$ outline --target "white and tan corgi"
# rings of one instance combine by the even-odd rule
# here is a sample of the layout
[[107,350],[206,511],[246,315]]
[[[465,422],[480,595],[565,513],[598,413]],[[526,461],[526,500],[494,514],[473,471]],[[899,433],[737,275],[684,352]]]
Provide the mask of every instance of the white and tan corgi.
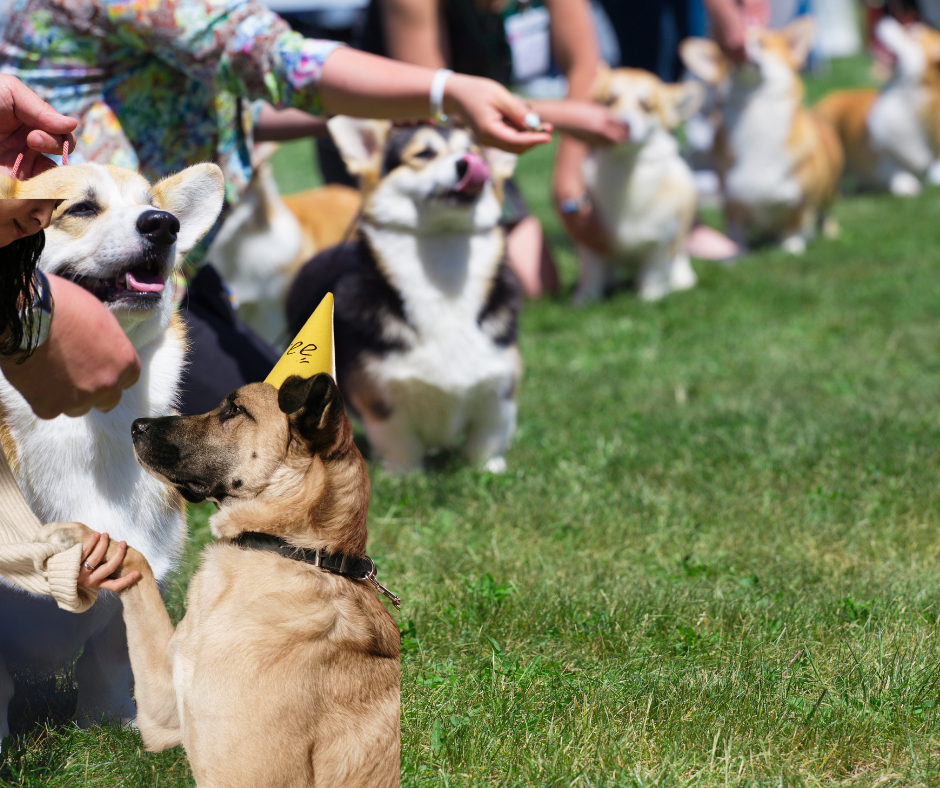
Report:
[[515,156],[493,151],[489,163],[466,131],[429,127],[393,128],[389,123],[336,117],[328,125],[350,172],[360,179],[363,203],[359,240],[323,252],[301,269],[287,296],[288,329],[296,333],[327,292],[334,292],[335,337],[337,378],[347,406],[362,419],[373,453],[393,470],[420,468],[429,452],[448,448],[495,471],[505,469],[504,453],[514,430],[516,418],[515,390],[521,367],[516,345],[517,315],[521,306],[521,289],[505,258],[505,237],[500,225],[502,185],[514,168]]
[[360,198],[357,190],[341,185],[329,185],[284,197],[280,196],[269,159],[279,146],[272,143],[263,143],[256,146],[253,175],[240,201],[226,218],[206,256],[206,261],[214,266],[229,287],[238,305],[239,316],[261,336],[272,344],[283,344],[287,339],[284,318],[284,299],[287,288],[300,266],[320,251],[342,241],[350,231],[360,207]]
[[[62,201],[53,213],[39,267],[46,272],[71,279],[97,296],[118,320],[140,356],[141,376],[111,412],[92,411],[81,418],[38,419],[23,398],[0,375],[0,443],[29,505],[43,522],[78,521],[126,542],[143,552],[160,581],[168,576],[184,543],[185,529],[182,499],[141,468],[135,461],[130,425],[136,418],[167,415],[174,410],[185,351],[183,329],[167,284],[175,267],[214,223],[223,203],[222,171],[214,164],[199,164],[152,185],[132,171],[90,163],[58,167],[18,186],[19,197],[54,196]],[[0,737],[8,733],[7,707],[14,690],[10,673],[22,664],[38,670],[66,666],[82,651],[76,667],[79,721],[86,725],[107,717],[129,722],[136,714],[131,695],[132,678],[119,597],[103,591],[90,611],[77,615],[59,609],[52,598],[28,594],[0,580]]]
[[696,190],[692,172],[679,153],[679,146],[672,132],[679,122],[697,112],[704,98],[704,86],[694,82],[668,86],[650,72],[625,68],[613,70],[604,68],[599,74],[593,87],[595,100],[609,107],[612,113],[629,127],[629,136],[618,146],[593,148],[584,166],[585,186],[596,210],[611,233],[613,252],[606,258],[585,247],[579,247],[581,282],[575,294],[575,301],[598,300],[618,273],[634,277],[640,298],[654,301],[673,291],[693,288],[697,280],[684,247],[696,208]]
[[835,196],[843,162],[841,147],[833,129],[803,106],[803,86],[798,72],[808,57],[814,34],[814,22],[804,15],[779,30],[751,28],[747,33],[745,62],[736,65],[728,60],[713,40],[688,38],[680,46],[681,57],[691,72],[710,85],[723,85],[722,122],[715,140],[714,161],[721,181],[728,235],[743,248],[754,242],[777,242],[790,252],[801,253],[825,220],[828,208]]
[[874,34],[895,59],[892,76],[882,89],[861,89],[838,91],[827,96],[816,105],[816,112],[832,124],[838,133],[845,151],[847,173],[861,189],[886,190],[897,196],[915,196],[921,192],[923,180],[940,153],[940,32],[920,23],[905,28],[893,17],[884,17],[877,25]]

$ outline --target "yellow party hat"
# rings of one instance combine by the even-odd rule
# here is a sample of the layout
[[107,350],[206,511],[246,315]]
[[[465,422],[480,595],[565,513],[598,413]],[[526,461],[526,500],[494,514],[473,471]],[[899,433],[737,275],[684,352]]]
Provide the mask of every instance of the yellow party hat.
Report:
[[334,343],[333,342],[333,315],[334,301],[332,293],[327,293],[316,309],[290,344],[288,348],[264,381],[278,389],[290,375],[298,375],[305,378],[311,377],[321,372],[327,372],[336,380]]

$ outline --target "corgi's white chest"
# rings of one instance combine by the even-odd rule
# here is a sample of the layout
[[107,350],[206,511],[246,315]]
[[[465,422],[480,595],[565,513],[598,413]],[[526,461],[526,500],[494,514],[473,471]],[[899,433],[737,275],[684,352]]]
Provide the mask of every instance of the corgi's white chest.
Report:
[[798,99],[760,91],[755,92],[737,101],[731,101],[725,111],[724,122],[733,163],[725,176],[725,193],[730,200],[751,205],[790,205],[798,203],[801,197],[799,185],[792,176],[793,162],[788,146],[798,105]]
[[77,521],[139,549],[149,561],[158,580],[170,571],[186,535],[181,512],[172,507],[167,487],[144,471],[135,460],[131,438],[131,424],[135,418],[167,415],[173,406],[183,359],[182,342],[166,334],[160,340],[139,351],[144,372],[137,384],[125,392],[118,406],[106,414],[95,410],[80,418],[63,416],[50,420],[38,419],[18,392],[0,375],[0,405],[16,446],[17,455],[15,477],[30,506],[42,522]]
[[585,182],[594,202],[614,236],[615,248],[626,255],[661,246],[674,240],[682,224],[682,216],[693,211],[695,198],[693,177],[689,167],[679,155],[677,143],[668,133],[662,132],[632,155],[596,148],[585,167]]
[[491,286],[503,249],[503,238],[499,229],[473,234],[444,234],[425,236],[404,232],[364,227],[373,249],[381,250],[380,265],[384,274],[402,297],[406,319],[415,330],[416,338],[410,350],[391,354],[379,363],[385,380],[419,380],[453,393],[463,392],[488,379],[503,378],[513,374],[512,352],[495,344],[481,329],[477,320]]
[[906,168],[920,176],[924,175],[935,158],[926,129],[921,120],[923,106],[927,99],[922,87],[909,85],[891,85],[882,92],[872,107],[866,120],[868,131],[875,149],[887,152]]

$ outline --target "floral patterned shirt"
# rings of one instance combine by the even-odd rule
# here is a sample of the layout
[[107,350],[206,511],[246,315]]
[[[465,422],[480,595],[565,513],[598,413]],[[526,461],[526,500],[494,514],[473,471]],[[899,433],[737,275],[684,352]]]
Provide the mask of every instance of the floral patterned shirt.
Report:
[[251,176],[252,121],[262,99],[279,108],[293,107],[319,115],[318,85],[325,60],[337,43],[303,38],[264,6],[241,0],[0,0],[0,72],[15,75],[60,112],[79,119],[77,148],[69,160],[108,163],[138,170],[152,181],[200,161],[215,161],[224,171],[228,202],[236,200]]

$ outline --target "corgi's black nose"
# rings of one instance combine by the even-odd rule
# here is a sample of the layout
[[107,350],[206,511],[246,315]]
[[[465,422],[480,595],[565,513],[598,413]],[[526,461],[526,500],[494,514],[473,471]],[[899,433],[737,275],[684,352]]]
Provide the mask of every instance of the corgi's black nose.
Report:
[[180,226],[178,219],[167,211],[149,210],[141,213],[136,222],[137,230],[154,245],[169,246],[176,242]]

